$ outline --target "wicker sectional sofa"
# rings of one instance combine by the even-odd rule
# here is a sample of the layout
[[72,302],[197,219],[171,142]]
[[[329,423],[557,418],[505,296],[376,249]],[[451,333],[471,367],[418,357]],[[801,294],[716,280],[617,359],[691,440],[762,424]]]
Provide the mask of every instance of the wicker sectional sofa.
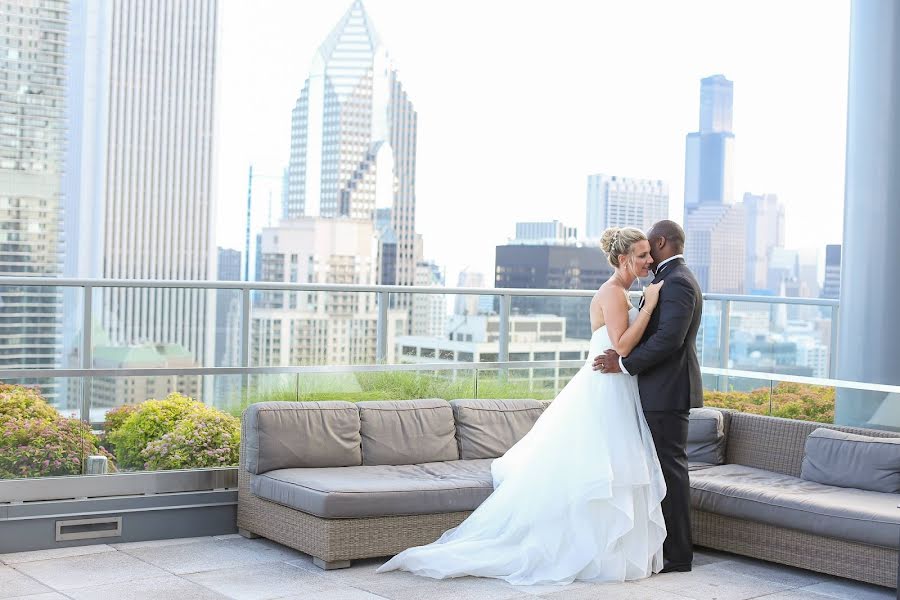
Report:
[[[831,445],[831,438],[813,437],[823,431],[846,433],[847,440],[835,443],[859,447],[878,445],[873,438],[885,439],[892,455],[900,455],[900,433],[828,425],[727,411],[717,411],[722,413],[726,442],[725,463],[711,468],[691,468],[693,540],[696,545],[734,553],[888,587],[897,587],[898,547],[900,543],[900,494],[846,487],[852,477],[866,471],[865,456],[856,456],[839,445],[835,448],[838,454],[828,459],[825,476],[835,480],[830,485],[812,481],[808,477],[818,478],[809,461],[812,441]],[[892,457],[890,470],[900,477],[900,464]],[[848,465],[853,467],[854,473],[848,473]]]
[[[325,569],[347,567],[353,559],[392,555],[408,547],[428,543],[462,521],[492,492],[490,462],[526,434],[547,404],[534,400],[434,400],[369,402],[275,402],[252,405],[243,415],[237,527],[244,536],[262,536],[312,555],[315,563]],[[847,461],[841,444],[852,444],[851,450],[881,445],[860,446],[853,433],[886,440],[889,454],[900,447],[900,434],[826,426],[837,438],[822,437],[822,425],[712,409],[692,410],[688,453],[691,465],[693,540],[698,545],[891,587],[896,586],[900,517],[900,494],[849,487],[828,478],[840,478],[841,464],[832,470],[827,461]],[[825,465],[804,458],[812,442],[824,449]],[[896,485],[890,478],[874,487]],[[809,479],[827,479],[831,485]]]

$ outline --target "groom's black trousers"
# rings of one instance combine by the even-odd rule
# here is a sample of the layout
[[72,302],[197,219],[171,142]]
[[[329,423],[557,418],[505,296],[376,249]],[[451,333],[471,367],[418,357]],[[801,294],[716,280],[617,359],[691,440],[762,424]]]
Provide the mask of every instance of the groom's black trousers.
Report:
[[644,414],[653,438],[667,489],[667,493],[662,503],[662,509],[667,529],[667,536],[664,543],[663,551],[665,562],[676,565],[690,565],[693,558],[693,549],[691,533],[689,469],[686,449],[688,436],[689,411],[646,411]]

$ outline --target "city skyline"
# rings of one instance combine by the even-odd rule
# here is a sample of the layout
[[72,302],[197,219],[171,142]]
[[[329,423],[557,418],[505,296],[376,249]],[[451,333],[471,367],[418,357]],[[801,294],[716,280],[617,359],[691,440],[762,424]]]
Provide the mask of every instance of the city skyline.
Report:
[[[465,267],[491,272],[493,247],[511,237],[515,221],[559,220],[583,227],[583,180],[588,173],[607,172],[664,180],[670,188],[670,215],[678,219],[683,207],[684,134],[697,128],[697,80],[719,72],[735,82],[734,133],[740,138],[733,193],[776,193],[786,206],[786,245],[795,248],[819,248],[841,237],[849,4],[799,2],[784,6],[776,2],[614,3],[567,3],[549,12],[538,6],[479,5],[480,19],[467,19],[475,5],[463,2],[452,10],[434,11],[414,3],[370,0],[364,4],[389,48],[419,114],[417,230],[426,238],[424,256],[446,265],[450,281]],[[272,4],[269,11],[253,11],[239,2],[226,2],[223,7],[222,120],[233,125],[222,133],[223,148],[219,187],[222,207],[234,206],[245,198],[244,174],[250,162],[273,174],[283,167],[288,141],[283,116],[275,116],[275,107],[293,106],[319,42],[350,4]],[[494,28],[511,9],[517,13],[517,26],[504,33],[503,45],[496,46]],[[835,216],[816,231],[804,226],[803,215],[813,210]],[[218,245],[241,248],[241,235],[219,228]],[[548,114],[546,100],[551,93],[566,102],[567,110]],[[255,106],[253,123],[235,124],[250,103]],[[525,43],[539,23],[544,34],[539,44]],[[796,49],[795,31],[804,27],[804,48]],[[809,11],[817,12],[817,28],[808,28]],[[264,38],[259,47],[244,42]]]

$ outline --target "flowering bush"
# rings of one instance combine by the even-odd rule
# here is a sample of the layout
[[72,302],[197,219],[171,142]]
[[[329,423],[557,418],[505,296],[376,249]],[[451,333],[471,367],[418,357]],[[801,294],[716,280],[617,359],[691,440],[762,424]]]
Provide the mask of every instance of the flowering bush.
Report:
[[204,412],[177,423],[174,430],[163,435],[161,439],[149,443],[141,454],[146,461],[144,467],[151,470],[225,466],[237,465],[239,457],[240,421],[233,416],[208,408]]
[[240,434],[240,421],[236,418],[180,394],[173,393],[163,400],[149,400],[126,410],[114,411],[112,421],[107,416],[107,438],[114,448],[119,465],[124,468],[139,469],[170,469],[236,465],[238,461]]
[[0,419],[7,420],[42,419],[53,420],[60,416],[58,412],[47,403],[36,388],[0,383]]
[[89,455],[105,455],[112,458],[101,446],[88,425],[77,419],[64,418],[44,400],[37,389],[0,383],[0,478],[51,476],[82,474],[82,459]]

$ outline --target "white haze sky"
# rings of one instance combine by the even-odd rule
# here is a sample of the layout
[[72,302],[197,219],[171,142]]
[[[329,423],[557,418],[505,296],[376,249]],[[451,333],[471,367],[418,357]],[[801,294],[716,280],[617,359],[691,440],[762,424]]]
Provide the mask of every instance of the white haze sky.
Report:
[[[670,185],[670,215],[678,221],[682,215],[685,135],[698,127],[700,78],[719,72],[734,81],[735,193],[776,193],[787,208],[787,247],[823,249],[826,243],[840,243],[842,231],[850,0],[453,0],[368,0],[364,3],[391,55],[418,113],[417,226],[425,241],[425,256],[446,268],[449,286],[463,267],[492,274],[495,248],[513,236],[515,221],[556,220],[584,229],[587,174],[600,173],[661,179]],[[291,114],[317,48],[350,5],[350,0],[226,0],[222,1],[219,76],[218,207],[217,244],[243,250],[248,164],[261,175],[280,175],[288,160]],[[271,194],[273,220],[280,214],[279,180],[259,178],[253,195],[257,204],[254,227],[265,224]]]

